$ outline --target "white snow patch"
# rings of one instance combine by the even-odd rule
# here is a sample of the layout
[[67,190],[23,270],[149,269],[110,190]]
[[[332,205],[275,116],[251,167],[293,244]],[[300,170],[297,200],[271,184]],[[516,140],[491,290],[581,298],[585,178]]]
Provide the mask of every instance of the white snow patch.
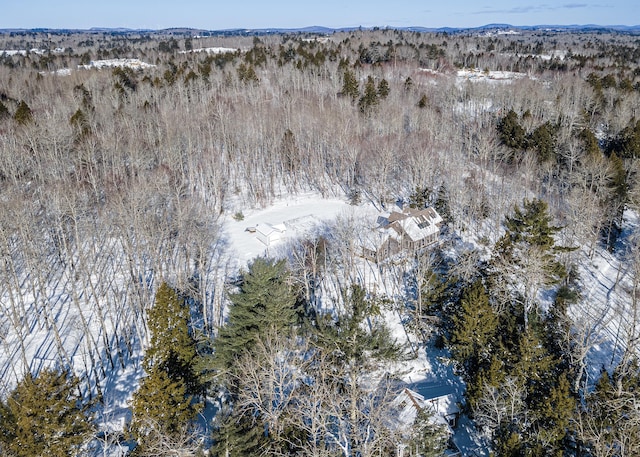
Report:
[[218,47],[208,47],[206,48],[195,48],[197,49],[179,51],[180,54],[184,54],[195,53],[205,52],[209,54],[235,53],[240,50],[236,48]]
[[111,59],[91,61],[88,65],[78,65],[78,69],[86,69],[86,70],[95,68],[99,69],[106,68],[125,67],[135,69],[142,69],[156,67],[156,65],[149,64],[140,60],[136,58],[125,58],[123,59]]

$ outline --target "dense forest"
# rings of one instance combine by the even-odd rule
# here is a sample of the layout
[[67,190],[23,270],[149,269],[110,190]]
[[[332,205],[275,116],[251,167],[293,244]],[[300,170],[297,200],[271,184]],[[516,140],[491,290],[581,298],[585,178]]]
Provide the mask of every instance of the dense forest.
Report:
[[[608,31],[466,31],[439,34],[377,28],[330,33],[196,34],[186,29],[157,32],[5,32],[0,39],[0,451],[4,456],[129,455],[141,456],[252,455],[364,456],[384,455],[439,456],[456,451],[444,429],[426,409],[405,427],[397,421],[402,363],[433,351],[466,386],[459,405],[480,443],[477,456],[640,456],[640,241],[638,237],[640,132],[640,36]],[[227,225],[248,213],[303,194],[342,199],[355,208],[371,207],[382,213],[398,205],[436,209],[444,221],[438,244],[376,263],[362,258],[358,235],[376,222],[340,217],[245,264],[238,263],[228,241]],[[410,344],[394,339],[388,316],[398,316]]]

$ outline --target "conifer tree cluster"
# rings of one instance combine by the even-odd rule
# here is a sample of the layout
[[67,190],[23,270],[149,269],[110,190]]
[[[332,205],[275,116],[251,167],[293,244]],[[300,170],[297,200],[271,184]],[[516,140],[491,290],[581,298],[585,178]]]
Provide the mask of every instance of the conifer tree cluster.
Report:
[[164,281],[156,292],[154,306],[148,311],[148,325],[151,338],[143,363],[146,374],[133,396],[132,405],[133,418],[131,428],[137,443],[137,453],[143,456],[156,441],[166,439],[175,440],[189,433],[194,419],[199,409],[198,396],[203,393],[203,387],[196,371],[197,361],[196,345],[190,329],[190,310],[183,297]]
[[512,215],[505,219],[506,234],[496,244],[496,260],[482,272],[482,276],[462,291],[452,322],[450,342],[453,355],[459,363],[468,386],[467,399],[476,422],[491,432],[493,447],[497,455],[554,455],[561,452],[574,434],[571,427],[576,408],[576,394],[571,388],[574,373],[554,344],[554,316],[539,308],[539,292],[544,288],[555,290],[557,294],[563,289],[558,286],[567,273],[556,256],[568,248],[557,246],[553,235],[560,229],[552,225],[546,204],[541,200],[524,201],[523,208],[516,207]]
[[413,435],[401,437],[394,425],[393,415],[397,414],[392,403],[398,393],[391,379],[386,379],[378,386],[371,386],[367,380],[370,371],[398,358],[403,349],[391,339],[389,331],[379,318],[380,300],[356,284],[343,291],[341,311],[334,314],[314,313],[298,317],[295,309],[299,292],[292,287],[289,270],[284,262],[257,257],[243,275],[237,292],[230,295],[231,303],[227,325],[222,327],[215,343],[215,356],[226,390],[226,400],[215,420],[213,456],[240,456],[259,452],[277,455],[368,455],[390,449],[404,440],[411,446],[422,449],[440,449],[444,442],[444,433],[425,418]]
[[0,453],[7,456],[26,457],[41,456],[62,457],[80,454],[80,447],[89,441],[93,427],[89,414],[91,405],[84,402],[79,386],[79,380],[68,372],[51,369],[43,369],[37,376],[27,375],[10,394],[6,401],[0,403]]

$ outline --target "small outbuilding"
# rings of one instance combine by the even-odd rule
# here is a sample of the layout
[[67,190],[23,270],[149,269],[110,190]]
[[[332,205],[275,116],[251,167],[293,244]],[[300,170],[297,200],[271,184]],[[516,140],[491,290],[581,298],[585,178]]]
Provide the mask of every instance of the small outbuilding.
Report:
[[284,224],[276,224],[264,223],[256,225],[255,230],[256,238],[268,247],[277,241],[281,240],[286,231],[286,228]]

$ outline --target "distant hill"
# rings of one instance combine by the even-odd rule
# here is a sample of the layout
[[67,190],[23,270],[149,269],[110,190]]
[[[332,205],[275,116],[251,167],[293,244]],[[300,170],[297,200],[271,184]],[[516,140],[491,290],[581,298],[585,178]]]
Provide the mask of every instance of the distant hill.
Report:
[[525,31],[584,32],[609,32],[640,33],[640,25],[629,26],[625,25],[600,25],[596,24],[546,25],[516,26],[508,24],[494,23],[476,27],[426,27],[420,26],[394,27],[386,26],[333,28],[321,26],[310,26],[298,28],[264,28],[254,29],[246,28],[211,30],[182,27],[178,27],[163,29],[141,29],[96,27],[88,29],[68,29],[36,28],[32,29],[10,28],[0,29],[0,33],[67,33],[72,32],[83,33],[111,33],[116,34],[141,33],[198,34],[231,35],[271,34],[286,33],[299,33],[330,34],[335,32],[356,30],[391,29],[403,30],[416,32],[447,33],[479,32],[504,30]]

